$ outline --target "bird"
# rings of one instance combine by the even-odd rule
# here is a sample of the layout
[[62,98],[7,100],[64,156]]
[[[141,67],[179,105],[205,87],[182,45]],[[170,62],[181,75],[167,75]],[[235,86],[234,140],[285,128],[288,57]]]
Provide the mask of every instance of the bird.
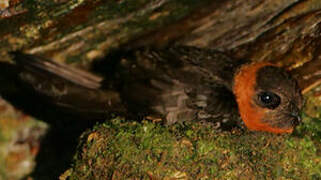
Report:
[[160,49],[146,47],[112,53],[102,60],[93,65],[99,75],[75,68],[35,55],[28,54],[17,51],[10,53],[15,63],[15,81],[19,86],[19,90],[25,93],[32,93],[37,95],[48,102],[73,113],[85,115],[92,118],[105,116],[112,113],[127,115],[129,114],[139,117],[152,117],[156,119],[160,119],[167,125],[189,121],[196,121],[210,123],[218,129],[230,129],[236,127],[241,127],[253,131],[258,131],[278,134],[287,133],[292,133],[296,126],[301,123],[300,113],[303,105],[303,98],[297,82],[287,71],[276,65],[266,62],[255,62],[245,59],[235,59],[224,53],[214,49],[175,45]]

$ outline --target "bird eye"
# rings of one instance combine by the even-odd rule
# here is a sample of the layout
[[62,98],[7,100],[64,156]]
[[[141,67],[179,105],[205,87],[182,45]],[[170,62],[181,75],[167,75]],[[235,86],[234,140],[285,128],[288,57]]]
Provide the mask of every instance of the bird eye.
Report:
[[277,95],[275,93],[269,92],[262,92],[258,94],[258,98],[260,102],[261,102],[263,106],[270,109],[274,109],[279,106],[281,102],[281,98]]

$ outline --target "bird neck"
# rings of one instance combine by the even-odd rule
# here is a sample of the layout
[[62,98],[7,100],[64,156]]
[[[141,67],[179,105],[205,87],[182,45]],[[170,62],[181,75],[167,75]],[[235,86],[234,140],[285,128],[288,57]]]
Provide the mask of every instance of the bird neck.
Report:
[[254,104],[253,97],[255,97],[256,89],[257,72],[264,66],[276,66],[269,63],[253,63],[247,64],[242,66],[235,72],[233,86],[233,92],[236,98],[240,115],[244,123],[248,129],[258,131],[266,131],[274,133],[290,133],[294,129],[284,129],[274,128],[265,123],[262,122],[264,115],[267,110]]

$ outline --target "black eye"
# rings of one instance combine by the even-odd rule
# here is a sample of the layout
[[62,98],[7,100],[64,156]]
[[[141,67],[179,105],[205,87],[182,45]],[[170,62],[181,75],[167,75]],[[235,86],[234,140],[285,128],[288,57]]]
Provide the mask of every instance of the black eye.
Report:
[[267,108],[272,109],[274,109],[280,105],[281,101],[280,97],[277,95],[271,92],[262,92],[258,94],[258,98],[262,105]]

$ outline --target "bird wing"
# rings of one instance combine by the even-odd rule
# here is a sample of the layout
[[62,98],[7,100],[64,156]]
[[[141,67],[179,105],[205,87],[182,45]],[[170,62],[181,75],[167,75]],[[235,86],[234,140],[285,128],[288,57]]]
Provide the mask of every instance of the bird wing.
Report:
[[116,84],[115,91],[106,89],[101,89],[102,83],[101,78],[83,71],[39,57],[18,52],[12,53],[15,61],[21,70],[19,76],[20,80],[30,89],[46,98],[49,102],[76,112],[90,112],[94,114],[103,114],[114,112],[124,111],[124,103],[129,112],[144,114],[154,113],[160,116],[166,120],[167,124],[190,120],[202,120],[215,123],[220,126],[224,126],[228,124],[234,124],[238,118],[237,106],[233,95],[228,85],[232,79],[233,75],[226,69],[234,67],[233,61],[222,53],[210,50],[203,51],[197,48],[185,47],[172,47],[172,48],[161,50],[140,50],[134,51],[132,55],[126,54],[122,57],[113,59],[116,63],[111,68],[115,72],[114,77],[108,77],[106,83]]
[[14,61],[20,66],[27,70],[37,72],[41,70],[41,71],[46,72],[53,75],[54,74],[78,85],[91,89],[98,89],[101,85],[102,78],[98,76],[82,70],[74,68],[73,67],[51,61],[39,56],[31,55],[22,53],[22,52],[17,51],[15,52],[11,52],[10,54],[14,56]]
[[57,63],[38,56],[30,55],[19,52],[12,52],[13,58],[19,68],[18,80],[20,81],[23,88],[28,90],[29,93],[38,94],[42,98],[49,102],[65,109],[73,113],[83,113],[92,114],[94,118],[96,115],[104,117],[111,112],[121,112],[125,109],[122,107],[121,100],[117,92],[110,90],[105,90],[103,91],[100,89],[102,78],[84,71],[62,64]]
[[134,55],[123,57],[119,67],[117,69],[118,76],[124,83],[120,91],[122,98],[126,100],[131,111],[140,112],[144,111],[148,113],[152,112],[162,115],[168,124],[182,121],[195,120],[203,120],[219,124],[235,124],[239,119],[236,102],[233,94],[227,84],[231,84],[233,73],[229,71],[224,70],[228,65],[233,67],[232,60],[220,52],[209,50],[202,51],[201,49],[189,47],[173,47],[168,49],[156,50],[146,49],[139,51],[135,51]]

